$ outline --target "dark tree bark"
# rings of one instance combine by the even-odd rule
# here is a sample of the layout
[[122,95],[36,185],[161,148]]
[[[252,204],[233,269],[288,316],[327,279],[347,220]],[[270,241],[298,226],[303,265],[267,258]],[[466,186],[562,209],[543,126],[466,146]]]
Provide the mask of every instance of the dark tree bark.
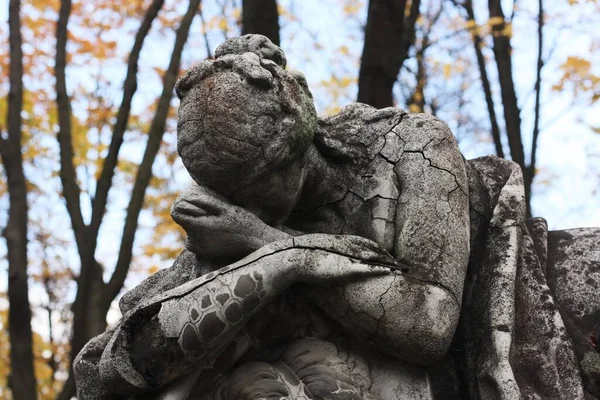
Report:
[[[70,130],[70,107],[65,82],[67,28],[71,0],[63,0],[57,26],[57,56],[56,60],[57,98],[60,128],[58,138],[61,151],[61,175],[67,207],[76,236],[80,257],[81,267],[76,298],[73,307],[73,333],[71,341],[71,361],[75,357],[88,340],[104,331],[106,327],[105,318],[111,303],[121,290],[131,262],[135,235],[138,225],[138,218],[152,174],[152,166],[159,149],[180,65],[181,56],[194,17],[202,0],[191,0],[187,11],[178,28],[169,66],[163,79],[163,91],[150,130],[146,150],[136,178],[128,210],[117,264],[109,282],[105,283],[102,278],[103,268],[95,258],[98,234],[105,212],[108,196],[118,159],[118,155],[127,126],[133,96],[137,88],[137,71],[140,52],[153,21],[164,4],[164,0],[154,0],[149,7],[138,32],[129,58],[122,99],[109,148],[92,202],[92,217],[89,226],[82,221],[79,200],[79,190],[72,161],[72,142]],[[70,399],[75,393],[74,379],[71,373],[59,397],[60,400]]]
[[[98,293],[97,281],[102,279],[102,270],[98,264],[90,261],[93,257],[88,228],[83,219],[80,201],[80,190],[77,180],[75,167],[73,161],[73,152],[71,122],[71,107],[66,85],[66,48],[68,33],[68,25],[72,4],[71,0],[62,0],[59,12],[56,30],[56,50],[55,71],[59,130],[57,135],[60,151],[60,177],[63,188],[63,193],[78,249],[80,258],[80,274],[78,278],[78,289],[75,301],[72,307],[73,317],[73,336],[71,342],[71,361],[75,356],[79,348],[83,345],[81,337],[85,336],[88,321],[93,311],[89,300],[92,293]],[[61,399],[69,399],[74,393],[74,383],[70,375],[59,397]],[[83,336],[80,332],[84,332]]]
[[489,6],[490,18],[497,18],[497,22],[492,25],[493,47],[499,79],[507,134],[511,157],[516,162],[523,167],[525,166],[525,160],[521,134],[521,121],[512,73],[512,48],[510,42],[510,37],[503,33],[506,27],[505,16],[502,9],[500,0],[489,0]]
[[2,234],[6,239],[8,254],[8,281],[9,323],[11,374],[10,379],[13,398],[26,400],[37,399],[37,389],[33,364],[31,313],[28,296],[27,249],[28,212],[26,179],[24,173],[21,147],[22,133],[22,122],[21,113],[23,106],[23,62],[20,14],[20,0],[11,0],[9,4],[10,87],[8,96],[7,135],[5,139],[0,136],[0,154],[6,172],[9,195],[8,223]]
[[243,0],[242,4],[242,34],[261,34],[269,38],[276,45],[280,46],[280,33],[279,18],[276,0]]
[[415,36],[415,26],[419,13],[420,0],[412,0],[408,16],[404,17],[407,4],[407,0],[370,0],[369,4],[364,45],[360,68],[358,88],[358,101],[379,108],[394,106],[393,95],[393,87],[397,79],[398,74],[403,63],[408,58],[410,47],[414,44]]
[[492,28],[494,52],[499,78],[507,137],[511,158],[521,166],[523,172],[527,211],[527,215],[531,217],[531,188],[535,171],[536,152],[539,129],[540,97],[541,71],[543,65],[542,58],[542,46],[543,8],[540,0],[539,7],[540,13],[538,17],[538,55],[536,85],[536,97],[534,129],[530,163],[528,165],[525,158],[522,136],[520,112],[517,101],[512,73],[512,49],[510,43],[510,36],[505,33],[506,23],[500,0],[489,0],[489,13],[494,22]]
[[541,73],[544,65],[543,58],[543,37],[544,15],[543,0],[538,0],[538,49],[536,71],[535,94],[534,124],[533,131],[533,136],[531,148],[531,159],[525,175],[526,184],[531,188],[535,174],[537,146],[540,128],[539,127],[541,100]]
[[[497,157],[505,157],[501,141],[501,135],[498,123],[491,89],[491,85],[487,73],[485,59],[482,50],[483,41],[475,29],[471,34],[472,38],[481,80],[489,116],[492,136],[494,143]],[[466,0],[463,5],[467,14],[468,20],[475,22],[475,16],[471,0]]]
[[[512,50],[510,42],[510,33],[506,30],[507,24],[500,0],[488,0],[489,12],[492,31],[493,48],[500,86],[506,135],[511,159],[519,164],[523,172],[525,193],[527,209],[527,215],[531,217],[531,189],[535,171],[537,144],[539,132],[541,71],[543,67],[542,52],[543,38],[542,34],[543,24],[543,0],[538,1],[539,10],[538,17],[538,46],[537,73],[535,87],[535,107],[533,136],[530,159],[528,165],[524,152],[520,115],[512,72]],[[481,37],[474,31],[472,37],[489,115],[492,134],[498,156],[505,157],[501,141],[501,134],[495,111],[490,82],[487,74],[484,57],[481,49],[483,42]],[[472,0],[466,0],[462,3],[454,2],[460,4],[466,11],[468,20],[475,21]]]
[[[525,175],[527,170],[522,140],[520,111],[517,100],[512,72],[512,48],[510,42],[510,37],[505,33],[506,23],[500,0],[489,0],[489,11],[490,17],[494,22],[492,26],[493,47],[500,85],[506,131],[511,158],[520,165]],[[525,186],[526,197],[529,211],[530,187],[525,179]]]

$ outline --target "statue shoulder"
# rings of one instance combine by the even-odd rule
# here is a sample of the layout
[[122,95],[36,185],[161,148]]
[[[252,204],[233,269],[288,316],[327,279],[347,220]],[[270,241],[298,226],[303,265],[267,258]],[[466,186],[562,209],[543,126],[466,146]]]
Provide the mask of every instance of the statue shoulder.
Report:
[[369,159],[380,150],[386,134],[392,131],[408,113],[404,110],[392,107],[380,109],[361,103],[352,103],[341,110],[338,114],[319,119],[318,128],[314,141],[320,152],[326,157],[339,162],[353,162],[363,159]]
[[499,195],[500,190],[508,183],[515,184],[518,186],[523,186],[523,177],[521,168],[516,162],[492,155],[488,155],[474,159],[468,160],[469,167],[472,173],[476,173],[483,185],[490,193],[491,200],[495,198]]
[[447,125],[436,117],[432,115],[419,113],[409,113],[399,108],[390,107],[382,109],[377,109],[368,105],[359,103],[354,103],[341,110],[338,114],[319,120],[317,133],[314,140],[317,147],[322,154],[334,161],[347,162],[360,162],[360,160],[372,160],[378,153],[390,162],[397,163],[404,152],[421,152],[429,158],[455,159],[459,164],[463,164],[464,160],[461,154],[455,137]]

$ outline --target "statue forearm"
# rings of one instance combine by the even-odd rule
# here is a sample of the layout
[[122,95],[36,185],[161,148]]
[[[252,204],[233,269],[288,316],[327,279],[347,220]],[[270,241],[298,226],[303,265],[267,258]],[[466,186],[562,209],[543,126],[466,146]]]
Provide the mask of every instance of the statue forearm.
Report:
[[370,343],[385,353],[416,364],[423,365],[437,361],[445,354],[450,344],[460,313],[460,307],[451,292],[434,284],[419,281],[402,274],[375,277],[366,277],[360,280],[344,282],[333,288],[306,287],[307,297],[316,301],[320,308],[357,338]]
[[328,235],[308,235],[296,239],[272,243],[238,262],[212,272],[144,302],[126,316],[103,353],[100,371],[110,375],[103,378],[105,382],[129,380],[130,386],[139,390],[148,390],[162,386],[203,366],[209,368],[217,362],[228,364],[243,354],[244,348],[229,349],[250,321],[261,312],[265,306],[292,284],[309,282],[324,285],[350,278],[388,274],[390,269],[382,266],[390,263],[389,255],[379,253],[366,239],[355,237],[344,237],[332,242],[327,240]]
[[[147,301],[125,316],[118,333],[122,338],[115,337],[105,352],[102,358],[118,360],[113,369],[123,377],[137,373],[144,383],[142,389],[160,387],[199,368],[210,368],[236,336],[257,313],[276,296],[296,281],[292,267],[302,261],[304,255],[291,248],[291,243],[279,242],[269,246],[236,263],[212,272]],[[118,355],[124,343],[127,350],[126,360]],[[125,361],[127,371],[118,371]],[[105,371],[112,370],[108,366]],[[231,357],[237,356],[229,353]]]
[[[440,285],[410,277],[410,269],[407,274],[398,273],[379,276],[365,276],[357,280],[340,280],[333,286],[323,287],[308,279],[303,287],[310,299],[315,300],[323,311],[343,326],[353,335],[368,340],[379,348],[404,360],[419,364],[434,362],[443,356],[449,347],[460,312],[460,304],[451,291]],[[304,262],[326,264],[325,268],[333,268],[348,259],[348,251],[342,243],[348,238],[356,238],[351,236],[319,234],[300,237],[296,240],[298,247],[309,248],[316,245],[301,239],[318,236],[320,243],[328,242],[329,251],[315,254]],[[363,238],[364,244],[368,243],[377,252],[386,253],[375,243]],[[361,257],[361,246],[357,246],[354,256],[358,261]],[[380,259],[380,262],[394,264],[394,259]],[[337,246],[341,254],[336,253]]]

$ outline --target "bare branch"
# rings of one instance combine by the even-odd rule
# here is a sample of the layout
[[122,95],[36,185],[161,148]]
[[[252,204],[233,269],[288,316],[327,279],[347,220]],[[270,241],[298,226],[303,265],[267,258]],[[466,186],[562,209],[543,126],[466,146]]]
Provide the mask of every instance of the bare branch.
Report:
[[206,23],[203,16],[202,7],[200,7],[198,13],[201,21],[202,27],[202,31],[205,43],[207,54],[207,58],[211,59],[213,58],[206,28]]
[[152,23],[158,14],[164,3],[164,0],[154,0],[149,7],[137,32],[133,46],[129,56],[127,71],[124,83],[123,96],[114,127],[111,141],[101,174],[97,182],[93,204],[91,221],[90,226],[90,237],[96,238],[105,212],[108,195],[112,182],[118,160],[118,154],[122,144],[130,113],[132,100],[137,88],[137,81],[138,63],[144,40],[147,36],[150,30]]
[[[80,202],[80,188],[76,180],[76,172],[73,160],[73,152],[71,118],[71,106],[66,87],[66,48],[68,37],[68,24],[72,4],[71,0],[62,0],[57,23],[56,34],[56,56],[55,69],[59,131],[57,137],[60,150],[60,176],[63,187],[63,192],[78,248],[81,267],[76,298],[73,307],[73,336],[71,344],[71,361],[88,339],[88,323],[86,314],[89,310],[89,297],[99,276],[99,283],[103,284],[101,271],[94,262],[94,245],[90,245],[92,241],[88,240],[88,229],[83,220]],[[58,398],[62,400],[70,399],[75,391],[72,371]]]
[[514,20],[515,15],[517,8],[517,0],[513,0],[512,4],[511,15],[509,19],[509,23],[510,21],[511,25]]
[[80,201],[80,189],[77,183],[75,167],[73,161],[73,152],[71,118],[71,106],[66,87],[66,50],[68,29],[67,28],[71,10],[71,0],[62,0],[57,23],[56,34],[56,52],[55,69],[59,131],[57,137],[60,149],[60,176],[63,188],[63,193],[79,251],[83,252],[85,244],[85,233],[86,227],[82,217]]
[[163,78],[163,90],[158,105],[156,113],[150,128],[147,146],[137,174],[127,212],[118,259],[115,269],[106,288],[105,300],[108,304],[117,296],[122,287],[131,263],[134,240],[138,224],[138,218],[143,205],[146,190],[149,184],[152,174],[152,165],[160,146],[177,76],[179,71],[181,56],[189,31],[193,19],[200,4],[201,0],[190,0],[188,9],[176,34],[176,39],[169,66]]
[[532,144],[531,151],[531,156],[529,168],[529,177],[532,181],[535,174],[536,161],[537,145],[540,130],[539,123],[540,119],[541,85],[541,74],[544,64],[542,56],[543,48],[543,33],[544,17],[543,0],[538,0],[538,48],[535,89],[535,100],[534,123]]
[[422,41],[421,46],[416,49],[416,53],[417,69],[415,79],[416,77],[416,86],[409,100],[409,104],[418,107],[419,112],[424,112],[426,103],[425,94],[425,87],[428,79],[427,68],[425,64],[425,55],[431,43],[430,38],[433,27],[441,16],[443,9],[441,5],[430,19],[429,23],[425,26],[422,27]]
[[[215,0],[215,1],[220,8],[221,9],[220,14],[224,19],[227,14],[227,1],[225,0]],[[220,29],[223,36],[223,41],[227,40],[228,36],[228,28],[227,24],[223,24],[225,25],[221,25]]]

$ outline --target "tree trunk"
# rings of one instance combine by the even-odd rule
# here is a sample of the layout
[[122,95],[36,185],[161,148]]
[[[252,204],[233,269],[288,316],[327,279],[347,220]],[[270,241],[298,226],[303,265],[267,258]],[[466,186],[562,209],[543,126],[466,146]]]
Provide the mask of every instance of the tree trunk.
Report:
[[[501,158],[505,157],[501,141],[501,136],[496,114],[491,88],[491,87],[486,68],[486,62],[482,50],[483,42],[474,25],[472,33],[471,34],[475,51],[483,89],[489,116],[492,136],[495,145],[496,155]],[[473,6],[471,0],[466,0],[463,5],[467,13],[468,20],[475,22],[475,18]]]
[[37,389],[33,363],[31,313],[28,296],[27,253],[27,235],[28,213],[26,179],[24,173],[21,146],[21,130],[22,122],[21,113],[23,105],[23,81],[22,40],[20,30],[20,0],[11,0],[9,4],[10,83],[7,120],[8,137],[0,140],[0,153],[7,177],[9,196],[8,222],[3,234],[6,240],[8,253],[8,279],[9,325],[11,368],[10,384],[13,398],[21,400],[37,399]]
[[358,101],[379,108],[394,106],[393,93],[393,88],[402,64],[408,56],[410,47],[414,44],[415,36],[415,25],[419,12],[420,0],[413,0],[410,6],[409,16],[405,17],[406,0],[370,0],[369,5],[364,45],[359,76],[358,91]]
[[280,29],[278,16],[277,4],[276,0],[243,0],[242,4],[242,34],[260,34],[266,36],[276,45],[280,46],[280,37],[279,33]]
[[[510,42],[510,36],[506,30],[507,26],[501,4],[501,0],[489,0],[489,13],[492,24],[493,48],[497,67],[504,113],[505,125],[511,158],[521,166],[524,176],[527,177],[529,173],[525,160],[521,131],[521,120],[512,73],[512,50]],[[530,208],[530,179],[526,178],[524,181],[526,200],[528,213]]]
[[[71,364],[68,378],[57,399],[60,400],[70,400],[75,394],[76,390],[74,377],[72,369],[72,364],[73,360],[89,339],[102,333],[106,328],[106,315],[111,304],[106,305],[103,301],[102,295],[106,285],[103,283],[100,265],[93,269],[96,272],[85,287],[89,292],[84,296],[80,296],[86,300],[84,301],[75,302],[72,309],[73,315],[73,332],[71,340]],[[78,284],[78,295],[82,286]],[[85,307],[81,305],[85,303]]]

